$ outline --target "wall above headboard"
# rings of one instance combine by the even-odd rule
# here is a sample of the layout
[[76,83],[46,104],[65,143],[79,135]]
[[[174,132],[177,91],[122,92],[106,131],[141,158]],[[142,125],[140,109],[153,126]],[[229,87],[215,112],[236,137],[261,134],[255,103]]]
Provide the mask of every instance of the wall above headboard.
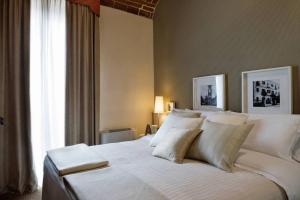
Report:
[[300,88],[300,67],[300,42],[300,0],[245,0],[241,1],[235,0],[220,1],[216,0],[191,0],[187,1],[177,0],[164,0],[158,5],[154,19],[154,42],[155,64],[155,95],[162,95],[176,101],[178,107],[183,108],[192,107],[192,77],[226,73],[228,77],[228,109],[235,111],[241,111],[241,72],[251,70],[291,65],[295,66],[294,77],[294,113],[300,113]]

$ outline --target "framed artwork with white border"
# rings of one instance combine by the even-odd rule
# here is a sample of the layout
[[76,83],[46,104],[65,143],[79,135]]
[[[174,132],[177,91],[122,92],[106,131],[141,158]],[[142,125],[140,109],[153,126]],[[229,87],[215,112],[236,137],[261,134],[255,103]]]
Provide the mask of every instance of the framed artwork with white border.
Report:
[[226,108],[226,85],[225,87],[226,82],[226,78],[225,74],[219,74],[221,75],[216,75],[208,76],[193,78],[193,109],[196,110],[225,110]]
[[274,68],[258,70],[242,72],[242,113],[275,114],[292,114],[293,110],[293,99],[292,70],[292,66],[288,66],[284,67]]

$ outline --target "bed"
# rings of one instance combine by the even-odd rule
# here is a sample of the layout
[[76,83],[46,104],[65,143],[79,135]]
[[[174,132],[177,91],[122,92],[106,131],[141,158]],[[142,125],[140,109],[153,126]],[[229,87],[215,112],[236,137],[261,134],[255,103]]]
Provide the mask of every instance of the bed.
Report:
[[[177,164],[151,155],[153,148],[149,146],[149,142],[152,136],[147,136],[133,141],[93,146],[89,148],[110,162],[109,166],[104,168],[78,173],[68,175],[63,177],[59,177],[52,162],[46,156],[44,167],[43,200],[58,199],[62,200],[73,199],[87,200],[92,199],[157,199],[180,200],[204,199],[237,200],[239,199],[244,200],[250,199],[261,200],[282,200],[286,199],[295,200],[300,199],[300,164],[249,150],[241,149],[233,173],[229,173],[202,162],[186,159],[183,164]],[[105,181],[101,180],[101,174],[106,174],[106,172],[116,173],[115,180]],[[135,184],[123,182],[128,176]]]

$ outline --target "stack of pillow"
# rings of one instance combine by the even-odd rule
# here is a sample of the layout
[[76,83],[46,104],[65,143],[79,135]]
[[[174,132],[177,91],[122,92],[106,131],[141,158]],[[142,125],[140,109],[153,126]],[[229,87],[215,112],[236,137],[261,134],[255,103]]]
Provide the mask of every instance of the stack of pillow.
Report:
[[156,134],[151,141],[150,145],[155,148],[152,155],[159,157],[167,159],[178,163],[182,163],[185,156],[190,145],[199,134],[202,130],[200,129],[204,119],[200,117],[200,113],[186,112],[181,112],[173,111],[166,119]]
[[299,131],[300,117],[295,115],[251,115],[229,112],[215,112],[203,115],[199,112],[180,110],[176,110],[169,115],[161,127],[151,141],[150,145],[154,148],[152,155],[178,163],[182,163],[185,158],[197,160],[206,162],[219,168],[231,172],[239,151],[241,147],[289,160],[296,159],[300,160],[300,133]]

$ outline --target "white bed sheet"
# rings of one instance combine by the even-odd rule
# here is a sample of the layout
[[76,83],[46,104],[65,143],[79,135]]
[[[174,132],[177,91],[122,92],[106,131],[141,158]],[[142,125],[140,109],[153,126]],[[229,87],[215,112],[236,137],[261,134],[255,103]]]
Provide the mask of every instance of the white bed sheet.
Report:
[[236,165],[239,167],[261,175],[275,182],[283,188],[286,192],[289,200],[296,200],[300,199],[300,164],[295,161],[289,161],[261,153],[245,149],[242,149],[239,156],[237,162],[236,160]]
[[[134,141],[94,146],[91,149],[109,161],[111,165],[122,169],[138,178],[161,194],[167,199],[174,200],[216,200],[214,199],[223,200],[281,200],[286,199],[286,193],[282,188],[287,189],[287,194],[291,194],[286,185],[280,186],[273,181],[277,180],[267,178],[257,173],[250,172],[248,169],[235,168],[233,173],[229,173],[204,163],[191,160],[187,160],[182,164],[176,164],[163,159],[154,157],[151,155],[153,148],[149,146],[150,136]],[[119,195],[117,199],[122,199],[122,191],[117,191]],[[300,196],[291,196],[291,199],[300,199]],[[116,192],[112,184],[111,192]],[[247,160],[244,156],[243,158]]]

